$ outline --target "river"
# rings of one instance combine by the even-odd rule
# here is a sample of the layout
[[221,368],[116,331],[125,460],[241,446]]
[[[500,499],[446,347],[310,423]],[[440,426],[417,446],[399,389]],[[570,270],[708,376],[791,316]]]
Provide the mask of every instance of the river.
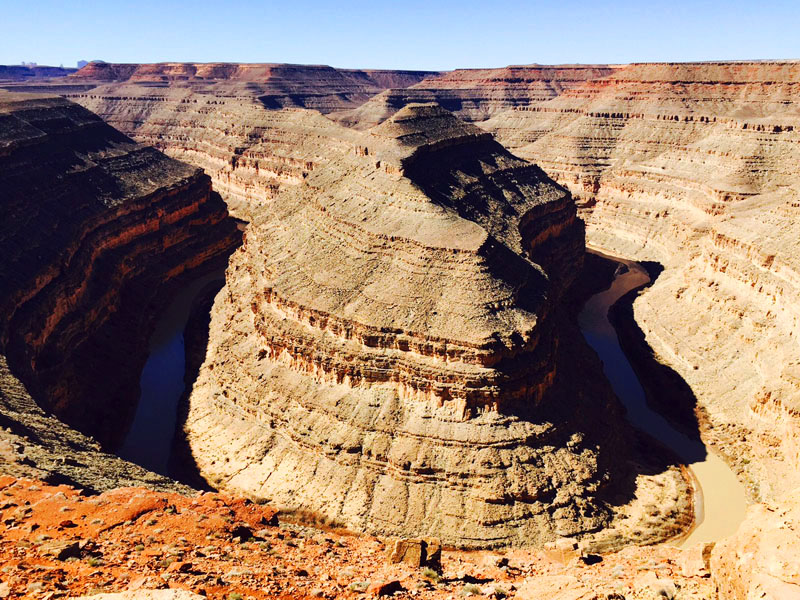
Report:
[[636,262],[594,252],[628,268],[619,270],[610,287],[590,298],[579,315],[579,324],[585,338],[602,359],[604,371],[615,392],[627,410],[627,416],[632,425],[647,433],[671,449],[690,470],[695,480],[695,525],[690,533],[678,542],[680,546],[686,547],[702,542],[713,542],[734,533],[744,517],[747,504],[744,487],[727,464],[718,456],[707,449],[701,441],[692,439],[671,426],[667,420],[648,406],[644,389],[621,347],[615,330],[608,317],[609,308],[626,293],[650,282],[648,272]]
[[141,393],[132,425],[118,453],[120,457],[143,466],[155,472],[167,475],[177,418],[178,403],[184,391],[185,356],[183,335],[195,297],[211,281],[224,280],[224,270],[218,270],[192,281],[181,290],[162,314],[150,339],[148,357],[140,378]]
[[[672,427],[667,420],[648,406],[644,391],[635,372],[621,348],[616,332],[608,317],[609,308],[621,297],[631,290],[647,284],[650,279],[645,269],[637,262],[597,253],[628,267],[617,274],[609,288],[590,297],[579,315],[579,324],[586,339],[602,359],[604,371],[617,395],[625,407],[630,422],[668,447],[690,468],[695,480],[695,525],[692,531],[680,541],[680,545],[689,546],[699,542],[715,541],[733,533],[743,519],[747,503],[744,488],[726,463],[697,440],[692,439]],[[193,281],[180,292],[161,316],[149,343],[149,356],[141,376],[141,394],[134,420],[119,453],[121,457],[163,474],[167,474],[177,417],[178,403],[184,391],[185,358],[183,334],[195,297],[207,283],[224,278],[224,271],[217,271]]]

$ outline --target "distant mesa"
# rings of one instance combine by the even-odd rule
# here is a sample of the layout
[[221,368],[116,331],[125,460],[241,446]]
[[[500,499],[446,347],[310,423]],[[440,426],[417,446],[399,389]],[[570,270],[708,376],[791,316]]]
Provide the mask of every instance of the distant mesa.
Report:
[[34,63],[23,63],[20,65],[0,65],[0,83],[4,83],[21,82],[51,78],[58,78],[67,76],[77,71],[73,68],[66,68],[62,66],[57,67],[49,66],[41,66]]

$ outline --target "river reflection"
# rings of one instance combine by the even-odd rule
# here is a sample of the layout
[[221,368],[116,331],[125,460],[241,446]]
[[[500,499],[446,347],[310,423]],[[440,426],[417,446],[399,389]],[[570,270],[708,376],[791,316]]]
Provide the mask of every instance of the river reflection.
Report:
[[141,394],[133,422],[127,436],[118,452],[119,456],[161,474],[168,475],[168,466],[176,424],[178,403],[184,391],[185,358],[183,333],[195,298],[202,288],[212,281],[224,279],[224,269],[199,278],[188,285],[177,295],[158,321],[149,345],[149,355],[140,378]]

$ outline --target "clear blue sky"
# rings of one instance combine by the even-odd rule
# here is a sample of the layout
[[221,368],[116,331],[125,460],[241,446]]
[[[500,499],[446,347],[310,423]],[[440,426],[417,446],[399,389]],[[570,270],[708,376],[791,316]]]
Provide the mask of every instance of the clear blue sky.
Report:
[[329,64],[337,67],[439,69],[533,63],[621,63],[637,61],[679,61],[725,59],[800,58],[800,0],[681,0],[650,2],[646,0],[609,2],[576,0],[521,1],[509,0],[447,0],[357,1],[285,0],[281,2],[240,0],[215,1],[125,0],[0,0],[0,64],[18,64],[22,61],[71,66],[78,60],[102,59],[110,62],[213,61]]

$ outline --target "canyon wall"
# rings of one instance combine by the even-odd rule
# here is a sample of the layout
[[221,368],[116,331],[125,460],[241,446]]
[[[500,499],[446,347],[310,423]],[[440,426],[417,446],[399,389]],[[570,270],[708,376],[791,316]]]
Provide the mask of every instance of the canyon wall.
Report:
[[136,84],[110,84],[72,98],[97,114],[114,127],[130,135],[140,142],[157,148],[172,157],[200,167],[212,178],[214,189],[222,195],[234,217],[250,221],[254,211],[268,204],[281,187],[299,185],[316,168],[328,161],[326,144],[342,145],[355,143],[356,133],[343,132],[339,139],[329,139],[324,135],[331,122],[316,111],[297,109],[269,110],[255,97],[220,97],[214,93],[179,87],[153,88]]
[[[268,64],[197,64],[175,63],[121,65],[105,63],[92,63],[60,83],[64,95],[99,115],[108,123],[141,143],[155,147],[172,157],[200,167],[211,176],[215,189],[223,196],[233,216],[250,221],[253,210],[268,203],[283,185],[298,185],[315,166],[327,160],[319,142],[319,132],[327,127],[328,121],[320,116],[309,117],[306,111],[276,110],[308,108],[323,113],[355,107],[388,87],[400,88],[439,75],[435,72],[337,69],[328,66]],[[75,87],[82,82],[91,82],[90,89]]]
[[257,98],[268,108],[300,107],[314,109],[324,113],[358,106],[374,95],[389,87],[402,88],[440,74],[432,71],[338,69],[324,65],[311,65],[236,63],[166,63],[144,64],[91,63],[69,77],[65,84],[76,84],[81,82],[142,84],[150,87],[167,86],[201,90],[222,97],[240,97]]
[[170,159],[154,149],[140,146],[82,107],[60,98],[0,92],[0,219],[4,225],[0,238],[3,260],[0,266],[0,347],[13,373],[43,408],[106,444],[119,442],[138,399],[138,379],[145,357],[148,334],[169,291],[201,269],[221,267],[241,237],[219,196],[212,192],[210,179],[197,168]]
[[[362,134],[328,122],[315,139],[327,162],[311,170],[299,185],[282,188],[268,206],[255,210],[242,247],[232,258],[226,283],[212,310],[208,351],[191,395],[184,431],[199,471],[213,485],[290,509],[310,511],[355,530],[398,535],[432,535],[462,546],[541,544],[560,536],[585,536],[615,525],[632,490],[618,484],[632,472],[630,433],[591,353],[562,311],[564,292],[581,270],[584,231],[569,193],[552,183],[540,169],[509,154],[486,133],[434,105],[409,105],[380,126]],[[658,540],[685,525],[686,491],[682,476],[667,470],[647,516]],[[628,522],[642,526],[643,510]],[[303,114],[308,123],[318,123],[319,115]]]
[[729,460],[748,483],[752,498],[771,499],[800,484],[800,411],[800,349],[798,345],[800,274],[797,216],[800,209],[800,104],[800,63],[632,64],[611,76],[568,90],[558,97],[526,109],[503,112],[480,124],[520,155],[534,161],[574,193],[587,224],[587,243],[620,255],[663,263],[665,270],[634,305],[635,316],[660,360],[674,368],[689,384],[697,397],[697,411],[705,439]]
[[556,66],[524,65],[493,69],[459,69],[429,78],[401,89],[397,85],[378,94],[357,108],[333,113],[331,117],[345,125],[361,129],[367,129],[380,123],[408,103],[421,102],[434,102],[467,121],[483,121],[498,112],[517,107],[527,107],[553,98],[572,88],[594,79],[610,75],[615,71],[615,67],[604,65],[562,65]]

